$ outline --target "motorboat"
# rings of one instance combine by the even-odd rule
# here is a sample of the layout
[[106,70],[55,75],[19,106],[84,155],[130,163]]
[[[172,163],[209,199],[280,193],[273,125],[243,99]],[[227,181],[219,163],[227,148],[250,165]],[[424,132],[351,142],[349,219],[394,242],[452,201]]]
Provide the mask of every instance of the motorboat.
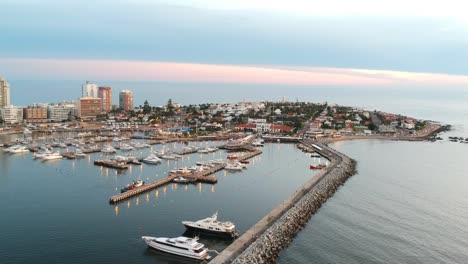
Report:
[[180,168],[176,170],[175,169],[175,173],[182,174],[188,174],[192,172],[191,170],[190,170],[186,167],[182,168]]
[[310,169],[312,170],[317,169],[322,169],[326,167],[326,165],[324,164],[319,164],[317,165],[310,165]]
[[127,144],[121,144],[120,146],[120,150],[125,151],[130,151],[134,150],[134,147],[131,146]]
[[29,149],[25,146],[17,146],[19,147],[9,150],[9,152],[15,154],[29,152]]
[[104,146],[101,150],[101,152],[106,153],[115,153],[116,151],[117,150],[113,147],[109,145]]
[[178,183],[187,183],[194,182],[197,180],[193,178],[188,178],[180,176],[175,178],[171,181]]
[[4,148],[4,152],[11,152],[13,150],[17,149],[21,147],[21,145],[16,145],[9,147],[5,149]]
[[210,151],[209,152],[208,148],[203,148],[205,149],[200,149],[196,152],[204,154],[206,153],[209,153]]
[[152,164],[157,164],[162,162],[162,160],[155,155],[154,154],[150,154],[149,156],[142,160],[143,163]]
[[322,156],[318,153],[316,152],[312,152],[314,153],[310,154],[310,157],[320,158]]
[[207,250],[203,244],[199,243],[197,238],[179,237],[175,238],[155,237],[143,236],[142,238],[148,246],[161,251],[176,255],[183,256],[189,258],[200,260],[207,260],[211,258],[208,254]]
[[243,167],[242,167],[237,164],[228,164],[225,168],[226,170],[231,171],[239,171],[243,170]]
[[52,154],[51,150],[47,149],[43,152],[37,152],[33,154],[33,158],[36,159],[41,159],[45,157],[47,155],[48,155]]
[[173,155],[171,154],[165,154],[161,156],[161,159],[172,160],[178,159]]
[[228,156],[227,154],[227,159],[229,159],[234,160],[238,158],[239,157],[235,154],[229,154]]
[[200,220],[194,222],[190,221],[183,221],[182,223],[188,230],[200,232],[202,234],[218,236],[229,237],[237,237],[238,233],[236,232],[235,225],[231,222],[228,221],[224,222],[217,220],[217,212],[210,217]]
[[137,181],[133,181],[132,184],[129,184],[125,187],[121,189],[121,193],[128,192],[126,191],[132,190],[136,188],[140,187],[144,185],[144,181],[140,180],[135,180]]
[[256,139],[258,140],[254,140],[252,143],[252,146],[259,147],[263,147],[264,143],[263,140],[259,139]]
[[74,155],[77,157],[84,157],[88,154],[83,153],[81,149],[77,148],[76,150],[75,148]]
[[47,154],[42,157],[43,160],[49,160],[62,159],[63,157],[60,153],[60,152],[56,151],[58,152],[52,152],[54,153]]

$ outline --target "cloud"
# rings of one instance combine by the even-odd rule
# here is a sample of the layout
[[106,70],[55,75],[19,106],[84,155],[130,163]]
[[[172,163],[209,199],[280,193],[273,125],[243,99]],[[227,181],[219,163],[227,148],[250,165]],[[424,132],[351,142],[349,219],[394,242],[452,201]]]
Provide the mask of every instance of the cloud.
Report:
[[343,68],[305,67],[277,66],[228,65],[172,62],[108,60],[67,60],[23,58],[0,58],[0,70],[4,77],[12,79],[73,80],[99,80],[122,81],[151,81],[183,83],[256,84],[305,85],[336,86],[358,86],[389,87],[397,85],[411,85],[442,86],[446,85],[463,86],[468,85],[468,76],[431,73],[422,73],[380,70]]

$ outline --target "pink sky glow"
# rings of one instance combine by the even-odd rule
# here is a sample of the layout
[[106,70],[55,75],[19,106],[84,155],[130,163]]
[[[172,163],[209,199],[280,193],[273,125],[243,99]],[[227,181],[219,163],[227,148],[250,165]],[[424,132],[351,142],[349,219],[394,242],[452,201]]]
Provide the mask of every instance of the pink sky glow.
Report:
[[0,72],[3,77],[12,79],[87,80],[109,80],[181,82],[212,83],[266,84],[301,85],[362,86],[422,85],[438,86],[449,85],[468,85],[468,76],[431,73],[421,73],[381,70],[334,68],[312,67],[267,66],[224,65],[169,62],[134,61],[102,60],[62,60],[54,59],[0,58]]

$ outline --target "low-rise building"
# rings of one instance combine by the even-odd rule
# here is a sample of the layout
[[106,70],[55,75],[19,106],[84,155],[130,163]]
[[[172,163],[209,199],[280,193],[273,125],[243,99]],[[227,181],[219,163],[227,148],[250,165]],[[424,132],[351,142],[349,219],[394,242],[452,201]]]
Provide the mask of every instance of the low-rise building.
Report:
[[3,107],[1,110],[1,116],[5,124],[18,124],[23,122],[23,108],[10,105],[9,106]]
[[70,117],[78,115],[77,114],[77,106],[73,103],[63,103],[65,104],[51,105],[48,108],[48,117],[49,121],[54,122],[60,122],[68,120]]
[[45,123],[48,121],[47,118],[47,109],[46,107],[38,106],[29,106],[31,107],[24,108],[23,111],[23,118],[25,122],[30,123]]

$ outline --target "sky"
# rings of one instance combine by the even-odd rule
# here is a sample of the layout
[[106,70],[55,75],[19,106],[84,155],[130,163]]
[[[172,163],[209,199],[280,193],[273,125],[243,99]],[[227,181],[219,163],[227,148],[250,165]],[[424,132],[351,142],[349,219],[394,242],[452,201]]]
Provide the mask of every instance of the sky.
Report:
[[356,0],[352,1],[332,0],[325,1],[297,0],[280,1],[276,0],[100,0],[62,1],[54,0],[0,0],[2,16],[0,20],[0,76],[12,80],[113,80],[158,81],[180,83],[207,83],[354,86],[389,87],[405,85],[422,86],[468,86],[468,19],[463,1],[400,0],[382,1]]

